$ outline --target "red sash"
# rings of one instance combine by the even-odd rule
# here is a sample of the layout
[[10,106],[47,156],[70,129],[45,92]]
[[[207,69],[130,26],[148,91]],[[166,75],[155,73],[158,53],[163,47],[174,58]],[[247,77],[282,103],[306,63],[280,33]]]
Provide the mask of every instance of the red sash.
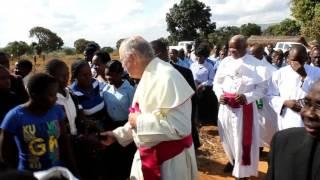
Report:
[[184,138],[179,140],[167,141],[162,142],[150,148],[144,147],[138,147],[142,164],[142,172],[145,180],[161,180],[161,177],[160,168],[163,162],[167,160],[171,159],[182,152],[185,149],[191,147],[192,143],[192,135],[189,135]]
[[[253,107],[252,103],[241,106],[243,109],[243,131],[242,136],[243,134],[242,141],[242,152],[243,150],[242,157],[242,165],[244,165],[246,166],[251,164],[251,160],[250,156],[252,141],[253,120]],[[236,94],[228,93],[224,92],[224,97],[228,98],[227,99],[227,104],[232,108],[240,108],[240,104],[238,104],[235,100]]]
[[[161,178],[160,168],[163,162],[167,160],[171,159],[182,152],[185,149],[191,147],[192,143],[193,143],[192,139],[192,135],[191,134],[179,140],[167,141],[162,142],[150,148],[146,147],[138,147],[142,164],[142,171],[144,178],[144,180],[160,180]],[[142,112],[141,111],[139,107],[139,103],[135,103],[134,106],[129,108],[130,113],[138,112]]]

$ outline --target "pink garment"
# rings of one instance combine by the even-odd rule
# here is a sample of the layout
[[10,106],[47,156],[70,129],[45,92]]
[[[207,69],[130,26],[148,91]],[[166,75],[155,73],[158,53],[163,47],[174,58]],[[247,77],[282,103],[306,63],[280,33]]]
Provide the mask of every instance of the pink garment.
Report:
[[[242,136],[243,134],[242,141],[242,164],[245,165],[249,165],[251,164],[251,160],[250,156],[252,141],[253,121],[253,106],[251,102],[250,104],[242,105],[243,111],[243,131]],[[224,92],[224,97],[228,98],[227,99],[227,104],[232,108],[240,108],[241,106],[241,105],[235,101],[236,94]]]
[[[193,143],[192,139],[192,135],[191,134],[179,140],[167,141],[162,142],[152,147],[138,147],[139,152],[142,163],[142,172],[145,180],[161,180],[161,177],[160,168],[163,162],[167,160],[171,159],[182,152],[185,149],[191,147],[192,143]],[[139,107],[139,103],[135,103],[134,107],[130,107],[129,109],[130,113],[138,112],[142,112],[141,111]]]
[[148,147],[138,147],[139,152],[142,163],[142,172],[145,180],[161,180],[161,177],[160,168],[163,162],[167,160],[171,159],[182,152],[185,149],[191,147],[192,143],[193,143],[191,134],[179,140],[167,141],[162,142],[150,148]]

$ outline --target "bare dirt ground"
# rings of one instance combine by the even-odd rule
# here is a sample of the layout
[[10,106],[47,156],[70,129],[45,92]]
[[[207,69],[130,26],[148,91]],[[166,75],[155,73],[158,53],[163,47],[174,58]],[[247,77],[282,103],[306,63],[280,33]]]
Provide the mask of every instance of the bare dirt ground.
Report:
[[[199,173],[200,180],[226,180],[224,179],[230,180],[235,178],[229,173],[224,173],[223,170],[224,167],[228,162],[227,158],[224,153],[220,140],[217,127],[213,126],[202,126],[200,129],[200,138],[202,145],[197,152],[197,156]],[[259,177],[252,177],[249,179],[256,180],[261,180],[265,179],[267,168],[267,159],[265,156],[259,163]],[[262,153],[266,156],[267,152]],[[263,151],[268,151],[267,149]]]

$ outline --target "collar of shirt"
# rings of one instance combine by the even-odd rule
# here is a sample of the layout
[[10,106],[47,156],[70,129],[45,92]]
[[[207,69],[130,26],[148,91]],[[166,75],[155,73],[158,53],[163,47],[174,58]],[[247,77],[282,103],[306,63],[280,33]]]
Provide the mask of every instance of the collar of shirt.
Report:
[[112,90],[112,92],[120,91],[127,88],[131,86],[129,82],[126,80],[125,79],[119,88],[117,88],[113,85],[108,84],[104,89],[104,91],[108,91]]

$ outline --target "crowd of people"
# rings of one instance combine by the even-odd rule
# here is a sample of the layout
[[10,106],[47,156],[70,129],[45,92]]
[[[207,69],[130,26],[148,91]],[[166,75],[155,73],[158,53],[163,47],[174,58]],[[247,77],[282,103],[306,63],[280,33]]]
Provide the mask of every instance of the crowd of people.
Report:
[[1,126],[0,151],[0,171],[12,179],[15,174],[31,179],[39,172],[58,167],[80,179],[89,180],[100,180],[104,179],[117,180],[135,179],[140,180],[198,180],[198,175],[195,151],[201,146],[198,133],[198,127],[210,122],[218,127],[222,145],[229,162],[223,170],[231,173],[237,179],[246,179],[252,176],[258,176],[259,155],[264,147],[270,147],[268,179],[319,179],[317,156],[320,149],[318,141],[320,134],[320,46],[316,45],[308,52],[304,46],[296,46],[285,53],[273,50],[272,45],[253,44],[249,46],[242,35],[233,36],[227,45],[220,48],[214,47],[207,43],[188,45],[186,49],[168,49],[167,44],[159,39],[149,42],[138,36],[128,38],[123,41],[119,49],[120,60],[113,60],[108,53],[102,51],[94,44],[88,44],[84,52],[84,59],[75,60],[70,67],[61,59],[52,59],[45,63],[44,72],[32,73],[32,62],[24,59],[17,61],[14,68],[10,69],[10,61],[5,53],[0,52],[0,122]]

